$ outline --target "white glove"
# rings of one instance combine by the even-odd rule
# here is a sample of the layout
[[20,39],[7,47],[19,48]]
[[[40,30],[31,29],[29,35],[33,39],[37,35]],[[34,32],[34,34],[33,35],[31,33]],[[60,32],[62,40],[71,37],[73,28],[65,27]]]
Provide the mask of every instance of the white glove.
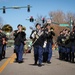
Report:
[[36,31],[32,34],[36,35]]
[[44,49],[46,47],[47,41],[45,41],[43,47]]
[[36,31],[31,35],[33,39],[34,37],[35,39]]

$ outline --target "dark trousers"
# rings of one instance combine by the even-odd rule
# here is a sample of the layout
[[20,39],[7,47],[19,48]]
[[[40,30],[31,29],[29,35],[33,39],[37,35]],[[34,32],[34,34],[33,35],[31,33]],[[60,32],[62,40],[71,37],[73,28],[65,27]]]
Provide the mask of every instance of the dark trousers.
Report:
[[0,62],[2,58],[2,45],[0,45]]
[[47,61],[51,61],[52,53],[52,44],[51,43],[47,43],[46,49],[48,53],[48,56]]
[[40,46],[35,46],[34,49],[34,60],[36,64],[38,60],[39,64],[42,64],[43,57],[42,59],[43,52],[43,48]]
[[6,52],[6,45],[3,45],[2,48],[2,58],[5,58]]
[[65,58],[66,61],[69,61],[70,57],[70,48],[68,47],[66,47]]
[[75,50],[75,46],[73,46],[71,47],[71,51],[70,55],[71,53],[70,60],[72,62],[74,62],[74,59],[75,55],[74,57]]
[[15,51],[16,49],[15,53],[16,52],[17,61],[23,61],[23,56],[24,46],[21,42],[21,45],[15,45]]
[[47,62],[48,56],[48,52],[43,52],[43,62]]
[[62,60],[65,60],[66,54],[65,56],[66,50],[66,48],[62,46],[62,52],[61,50],[62,54]]
[[59,59],[62,60],[62,46],[58,46],[58,47]]

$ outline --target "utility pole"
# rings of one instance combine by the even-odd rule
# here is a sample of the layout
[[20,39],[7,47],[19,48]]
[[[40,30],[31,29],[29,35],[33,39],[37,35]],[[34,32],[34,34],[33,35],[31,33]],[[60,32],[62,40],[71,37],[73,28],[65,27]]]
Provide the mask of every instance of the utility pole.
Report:
[[73,26],[72,25],[72,21],[73,23],[71,16],[70,18],[70,31],[72,31]]

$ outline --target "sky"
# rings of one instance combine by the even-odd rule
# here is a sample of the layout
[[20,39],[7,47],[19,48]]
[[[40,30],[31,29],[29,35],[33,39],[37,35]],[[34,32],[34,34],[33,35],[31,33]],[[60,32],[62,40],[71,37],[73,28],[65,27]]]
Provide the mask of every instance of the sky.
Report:
[[17,29],[17,25],[20,24],[21,24],[26,27],[26,33],[28,38],[31,32],[30,28],[28,27],[33,26],[34,26],[34,23],[32,23],[25,19],[31,18],[29,17],[32,16],[36,19],[38,14],[39,16],[43,15],[41,16],[47,16],[45,17],[49,18],[49,13],[52,11],[62,10],[64,13],[71,12],[75,13],[75,0],[0,0],[0,8],[4,7],[3,6],[7,7],[18,6],[24,6],[31,5],[32,7],[30,12],[27,12],[27,8],[17,9],[6,9],[6,13],[4,15],[3,12],[4,11],[0,10],[0,16],[3,20],[4,23],[2,24],[10,24],[13,28],[13,30],[16,30]]

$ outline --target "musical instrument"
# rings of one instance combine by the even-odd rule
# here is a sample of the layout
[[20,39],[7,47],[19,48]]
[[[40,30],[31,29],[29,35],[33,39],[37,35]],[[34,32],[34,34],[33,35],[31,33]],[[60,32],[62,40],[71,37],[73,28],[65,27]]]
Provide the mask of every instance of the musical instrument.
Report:
[[26,29],[26,27],[23,26],[22,29],[24,32]]
[[2,31],[4,37],[2,39],[3,46],[5,44],[7,44],[7,40],[5,39],[10,38],[9,36],[10,34],[13,30],[12,26],[11,26],[8,24],[7,24],[3,26],[2,29],[3,33]]
[[13,28],[8,24],[7,24],[3,26],[2,29],[5,33],[9,33],[13,31]]

